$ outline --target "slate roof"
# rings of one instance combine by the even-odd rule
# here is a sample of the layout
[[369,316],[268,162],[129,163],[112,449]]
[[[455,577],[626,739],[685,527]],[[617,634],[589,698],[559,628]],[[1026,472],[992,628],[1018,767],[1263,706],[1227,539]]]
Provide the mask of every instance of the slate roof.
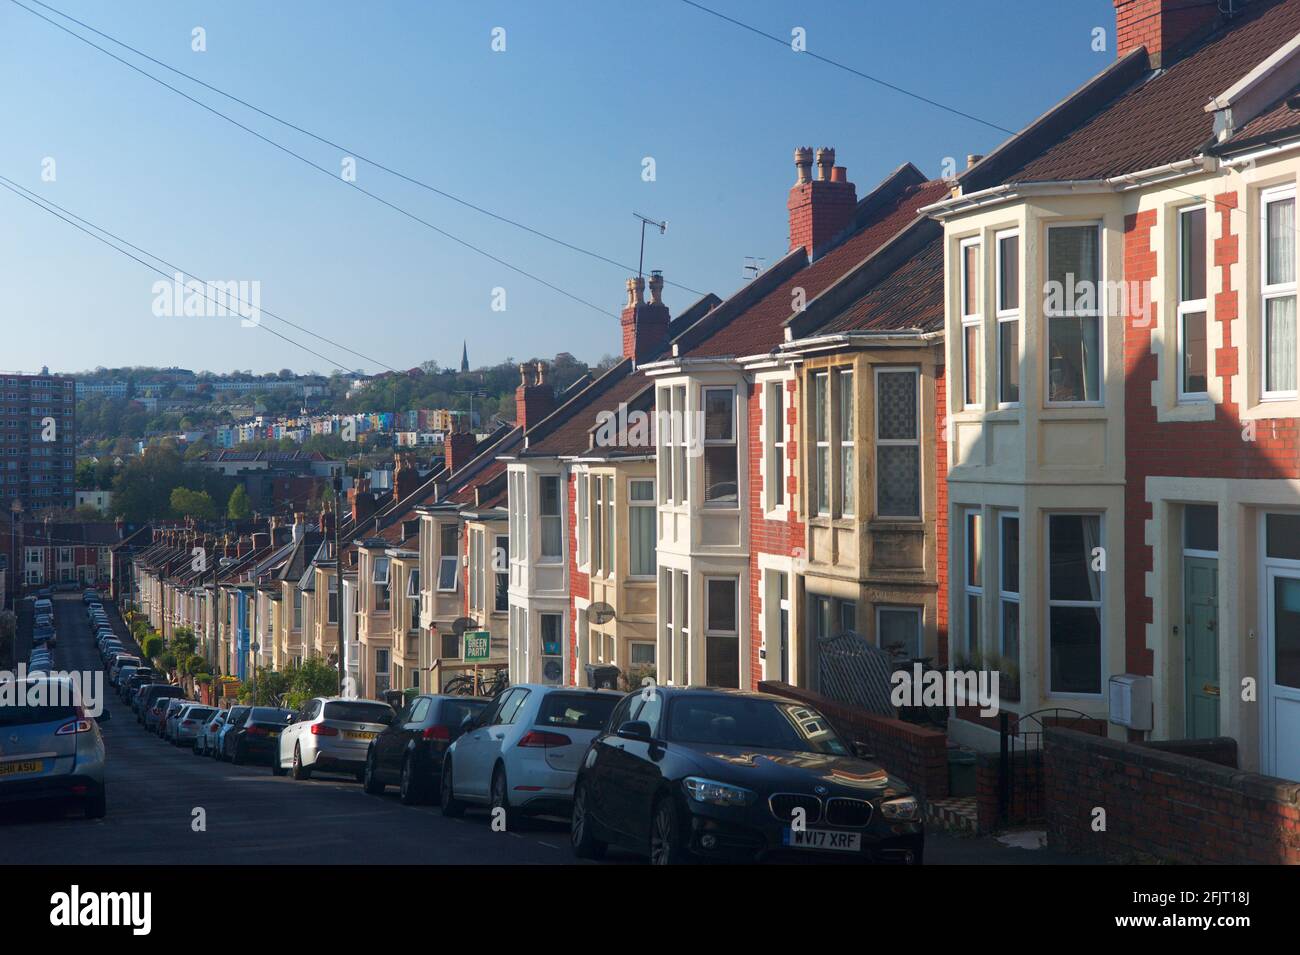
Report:
[[[1002,176],[1005,181],[1019,182],[1107,178],[1194,157],[1211,143],[1214,114],[1203,111],[1205,104],[1238,80],[1300,32],[1300,0],[1255,0],[1237,17],[1225,23],[1181,59],[1163,71],[1147,71],[1140,80],[1110,100],[1096,103],[1097,114],[1021,167]],[[1281,103],[1236,132],[1233,141],[1300,124],[1300,116]]]
[[808,303],[914,221],[921,207],[945,198],[950,193],[950,185],[942,181],[927,181],[904,186],[873,215],[867,226],[847,236],[805,268],[796,271],[749,309],[705,340],[687,351],[684,357],[739,357],[763,354],[780,345],[785,339],[784,323],[793,313],[794,290],[801,287]]
[[920,250],[891,272],[867,293],[811,334],[822,335],[856,331],[882,331],[912,329],[924,331],[942,331],[944,327],[944,257],[942,236],[926,243]]

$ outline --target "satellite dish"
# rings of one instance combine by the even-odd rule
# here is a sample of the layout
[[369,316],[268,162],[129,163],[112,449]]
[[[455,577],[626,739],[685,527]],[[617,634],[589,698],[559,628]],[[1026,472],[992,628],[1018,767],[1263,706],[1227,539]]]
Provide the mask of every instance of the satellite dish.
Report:
[[462,636],[466,631],[479,628],[477,622],[473,618],[463,617],[455,620],[452,625],[453,633],[458,637]]
[[615,619],[616,614],[614,608],[607,603],[599,602],[591,605],[587,609],[587,614],[589,622],[599,625],[603,625]]

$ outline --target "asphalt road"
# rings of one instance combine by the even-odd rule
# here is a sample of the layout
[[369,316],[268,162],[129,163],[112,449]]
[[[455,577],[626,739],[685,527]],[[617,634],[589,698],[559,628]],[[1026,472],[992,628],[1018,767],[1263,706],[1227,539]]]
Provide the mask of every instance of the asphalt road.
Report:
[[[381,798],[365,795],[353,777],[319,775],[302,782],[272,776],[267,766],[237,766],[197,757],[142,730],[129,708],[106,686],[106,705],[112,717],[101,725],[107,751],[107,817],[94,821],[46,805],[0,809],[0,864],[142,864],[159,863],[274,864],[278,863],[425,864],[572,864],[567,822],[547,819],[524,820],[516,831],[494,832],[485,813],[472,811],[463,819],[445,819],[435,806],[402,807],[394,789]],[[967,839],[933,831],[927,833],[926,860],[929,864],[1056,864],[1081,861],[1044,849],[1030,850],[1008,846],[989,838]],[[53,657],[57,669],[87,671],[101,668],[79,593],[54,598],[59,641]],[[18,659],[26,660],[30,646],[30,612],[18,637]],[[639,857],[612,849],[603,864],[636,863]],[[138,650],[120,619],[112,620],[126,646]]]
[[[353,777],[323,775],[303,782],[273,777],[266,766],[236,766],[198,757],[143,731],[127,706],[106,686],[106,705],[112,717],[101,725],[107,751],[107,817],[93,821],[42,806],[8,809],[0,817],[0,863],[84,864],[209,863],[225,864],[324,863],[383,864],[552,864],[573,862],[566,823],[528,819],[517,832],[492,832],[486,813],[471,812],[461,820],[444,819],[436,807],[402,807],[393,788],[383,797],[367,796]],[[59,641],[54,653],[56,669],[94,670],[101,667],[79,594],[67,594],[54,600]],[[206,831],[195,831],[196,810],[202,810]],[[19,639],[20,659],[26,659],[26,641]],[[610,861],[636,861],[611,853]],[[125,627],[113,621],[128,644]]]

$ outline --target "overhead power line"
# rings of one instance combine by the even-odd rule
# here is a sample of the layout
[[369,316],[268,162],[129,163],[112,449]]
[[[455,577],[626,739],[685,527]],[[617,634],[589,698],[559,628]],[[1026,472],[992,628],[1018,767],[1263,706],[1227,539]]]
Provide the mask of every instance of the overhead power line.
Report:
[[9,0],[16,6],[97,50],[103,54],[280,151],[325,175],[333,181],[352,188],[373,200],[461,246],[607,317],[619,318],[617,314],[603,308],[446,230],[422,217],[343,177],[210,105],[196,98],[57,22],[15,0]]
[[[486,216],[568,249],[630,273],[631,266],[486,208],[438,187],[411,174],[405,173],[361,152],[297,124],[175,67],[40,0],[27,0],[148,61],[282,125],[398,178]],[[667,284],[696,295],[705,294],[680,283],[665,280]]]
[[[799,55],[806,56],[943,111],[1008,134],[1015,135],[1014,131],[1001,125],[933,99],[805,48]],[[693,0],[680,0],[686,5],[759,36],[779,44],[788,50],[791,46],[790,38],[785,38],[765,31]]]
[[[164,259],[135,246],[111,232],[57,206],[53,203],[42,199],[6,177],[0,175],[0,186],[125,256],[170,280],[175,278],[151,263],[114,243],[118,243],[165,264],[176,271],[204,285],[203,297],[224,309],[228,306],[228,301],[222,301],[207,293],[207,282],[168,263]],[[260,322],[256,326],[314,356],[337,367],[339,362]],[[263,309],[261,311],[288,324],[293,324]],[[352,351],[321,336],[317,336],[346,351]],[[390,370],[397,371],[389,366],[382,365]]]

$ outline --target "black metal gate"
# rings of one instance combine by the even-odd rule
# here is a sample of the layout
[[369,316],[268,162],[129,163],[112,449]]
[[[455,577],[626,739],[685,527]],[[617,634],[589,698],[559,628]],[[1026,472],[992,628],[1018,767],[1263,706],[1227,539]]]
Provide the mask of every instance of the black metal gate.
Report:
[[1041,820],[1044,816],[1044,792],[1045,786],[1042,744],[1043,730],[1047,727],[1061,727],[1090,732],[1104,731],[1104,724],[1079,711],[1066,708],[1047,708],[1023,715],[1002,711],[1000,715],[999,820],[1003,825]]

